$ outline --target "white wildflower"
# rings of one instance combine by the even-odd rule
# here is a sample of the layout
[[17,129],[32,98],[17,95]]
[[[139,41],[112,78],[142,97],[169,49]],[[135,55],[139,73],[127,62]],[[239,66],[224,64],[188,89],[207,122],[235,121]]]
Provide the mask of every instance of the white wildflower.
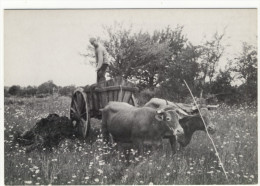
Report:
[[25,184],[32,184],[32,181],[24,181]]

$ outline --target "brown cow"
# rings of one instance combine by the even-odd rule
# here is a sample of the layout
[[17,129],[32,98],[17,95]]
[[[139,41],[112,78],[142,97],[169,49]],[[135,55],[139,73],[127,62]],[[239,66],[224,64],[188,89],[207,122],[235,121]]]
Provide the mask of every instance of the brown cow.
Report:
[[119,142],[132,143],[140,148],[143,144],[156,145],[160,144],[166,132],[173,135],[177,138],[183,136],[183,130],[179,123],[179,117],[177,113],[177,109],[173,110],[174,109],[168,107],[164,107],[157,109],[146,107],[139,108],[133,106],[126,103],[118,102],[111,102],[103,109],[101,109],[102,113],[102,129],[104,140],[108,142],[109,134],[110,134],[115,142]]

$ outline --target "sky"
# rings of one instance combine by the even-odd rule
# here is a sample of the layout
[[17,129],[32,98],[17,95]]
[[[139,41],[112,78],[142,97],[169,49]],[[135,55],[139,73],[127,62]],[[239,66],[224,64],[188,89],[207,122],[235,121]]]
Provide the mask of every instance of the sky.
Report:
[[183,33],[193,45],[201,44],[204,39],[211,38],[213,34],[217,31],[221,33],[225,30],[224,44],[229,45],[221,59],[220,68],[224,68],[226,60],[226,58],[230,58],[241,51],[241,46],[242,42],[247,42],[256,46],[257,42],[257,9],[124,9],[94,10],[4,10],[4,86],[18,85],[23,86],[33,85],[37,86],[49,80],[53,80],[55,84],[61,86],[72,85],[83,86],[95,83],[96,79],[95,67],[91,66],[88,60],[79,54],[85,52],[89,42],[90,37],[96,37],[105,38],[103,25],[109,26],[113,25],[115,21],[124,23],[127,28],[131,23],[134,31],[142,30],[152,32],[156,29],[162,29],[169,25],[170,27],[174,28],[178,25],[184,25]]

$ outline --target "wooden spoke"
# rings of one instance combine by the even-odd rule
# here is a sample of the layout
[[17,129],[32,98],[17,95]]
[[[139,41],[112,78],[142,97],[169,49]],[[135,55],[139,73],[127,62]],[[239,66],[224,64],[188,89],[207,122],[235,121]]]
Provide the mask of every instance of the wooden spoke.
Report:
[[78,113],[80,113],[80,108],[79,110],[78,105],[76,101],[74,99],[73,101],[74,105],[77,112]]
[[81,116],[83,116],[87,114],[87,112],[85,112],[80,115]]
[[77,113],[77,111],[73,108],[72,107],[69,109],[75,113]]

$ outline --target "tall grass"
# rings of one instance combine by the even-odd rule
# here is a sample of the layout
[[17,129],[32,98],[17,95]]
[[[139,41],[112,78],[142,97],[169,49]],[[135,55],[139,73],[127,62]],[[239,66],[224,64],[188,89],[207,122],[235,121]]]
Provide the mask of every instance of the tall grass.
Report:
[[[5,111],[4,115],[5,135],[5,184],[13,184],[18,185],[30,184],[34,185],[41,184],[125,184],[257,184],[257,108],[248,106],[232,107],[222,105],[218,110],[210,112],[212,120],[218,127],[218,131],[212,136],[216,144],[220,156],[228,175],[229,181],[227,181],[216,156],[212,145],[205,132],[196,132],[191,142],[185,149],[181,149],[171,158],[170,147],[168,142],[164,140],[163,149],[155,152],[148,151],[141,156],[133,149],[128,151],[129,160],[126,157],[126,153],[123,153],[122,147],[118,145],[110,147],[103,143],[99,136],[95,142],[91,144],[77,140],[65,140],[56,148],[52,152],[38,151],[34,151],[30,153],[25,153],[25,148],[18,145],[13,140],[16,132],[28,130],[40,119],[47,116],[50,112],[65,116],[69,115],[70,98],[62,97],[57,98],[28,98],[24,99],[10,98],[5,98]],[[92,127],[99,128],[101,124],[99,120],[91,119]]]

